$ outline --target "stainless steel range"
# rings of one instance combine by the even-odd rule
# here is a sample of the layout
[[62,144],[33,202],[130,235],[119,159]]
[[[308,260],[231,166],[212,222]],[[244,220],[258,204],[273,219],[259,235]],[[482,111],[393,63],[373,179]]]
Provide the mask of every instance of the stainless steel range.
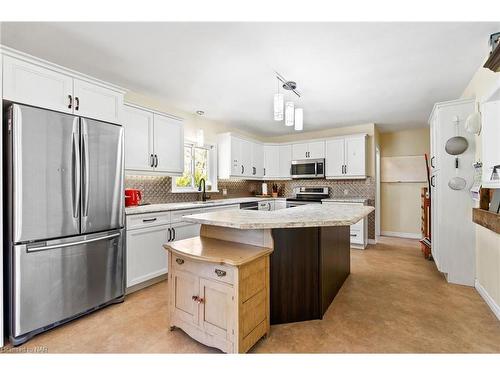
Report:
[[297,187],[293,189],[293,197],[287,199],[287,208],[294,207],[306,204],[321,204],[322,199],[325,199],[329,197],[329,187],[313,187],[303,186],[301,187]]

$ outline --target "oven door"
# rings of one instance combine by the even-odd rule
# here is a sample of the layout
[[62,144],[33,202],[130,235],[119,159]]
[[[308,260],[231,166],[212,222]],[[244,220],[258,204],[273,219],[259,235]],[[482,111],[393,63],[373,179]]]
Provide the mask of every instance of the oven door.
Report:
[[291,174],[292,178],[320,178],[324,177],[324,159],[312,159],[310,160],[300,160],[292,161],[291,170]]

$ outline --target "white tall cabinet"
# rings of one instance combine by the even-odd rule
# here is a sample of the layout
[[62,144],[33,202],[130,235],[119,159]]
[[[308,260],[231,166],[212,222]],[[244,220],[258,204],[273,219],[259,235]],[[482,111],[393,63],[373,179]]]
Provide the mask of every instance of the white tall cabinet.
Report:
[[[474,174],[473,165],[475,157],[475,139],[473,135],[466,132],[464,127],[467,117],[474,112],[474,100],[457,100],[436,104],[429,119],[431,134],[431,158],[432,162],[431,189],[431,196],[432,254],[438,269],[445,274],[448,282],[465,285],[473,286],[475,275],[475,229],[471,221],[472,210],[473,204],[469,190],[472,184]],[[457,135],[465,137],[468,142],[468,148],[463,154],[455,156],[446,153],[445,146],[448,139]],[[463,177],[467,183],[464,190],[452,190],[447,183],[455,176]],[[456,161],[458,157],[458,168],[456,168]]]
[[184,161],[183,157],[184,143],[184,139],[183,124],[181,119],[127,103],[124,105],[123,118],[123,124],[125,131],[125,168],[128,171],[153,172],[156,174],[171,175],[182,175],[184,168]]

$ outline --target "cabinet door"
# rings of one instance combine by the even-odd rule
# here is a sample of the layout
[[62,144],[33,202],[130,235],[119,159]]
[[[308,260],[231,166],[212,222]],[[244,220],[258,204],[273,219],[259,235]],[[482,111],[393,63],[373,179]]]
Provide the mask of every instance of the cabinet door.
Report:
[[168,269],[168,264],[167,253],[163,247],[167,240],[168,226],[163,225],[161,226],[151,227],[132,230],[127,230],[127,242],[126,246],[127,250],[127,287],[140,283],[161,275],[167,273]]
[[308,144],[308,158],[314,159],[325,158],[325,142],[323,141],[319,141],[315,142],[312,142]]
[[290,178],[291,176],[291,172],[292,150],[292,145],[280,145],[279,148],[279,168],[278,177],[283,178]]
[[200,236],[200,231],[201,225],[193,223],[185,222],[179,222],[171,225],[172,232],[172,240],[175,241]]
[[234,298],[233,287],[216,281],[200,278],[200,296],[203,300],[201,304],[199,324],[205,332],[214,335],[219,336],[227,340],[232,341],[234,322],[235,303]]
[[344,139],[331,139],[326,142],[326,158],[325,162],[326,166],[326,177],[344,177],[343,169],[344,163]]
[[231,137],[230,155],[231,159],[231,175],[236,176],[241,176],[244,172],[244,168],[242,160],[242,153],[243,141],[240,139],[235,137]]
[[299,143],[297,144],[293,144],[292,147],[292,160],[296,160],[307,159],[308,157],[308,144],[306,143]]
[[241,164],[243,168],[242,176],[253,177],[252,168],[252,142],[245,140],[240,140],[241,142]]
[[152,166],[153,144],[153,113],[128,106],[124,106],[123,117],[123,124],[125,132],[125,169],[134,170],[153,170]]
[[358,176],[366,176],[366,167],[365,144],[365,138],[345,138],[345,175],[353,177]]
[[7,56],[3,56],[3,98],[8,100],[62,112],[73,113],[73,78],[46,68]]
[[155,171],[175,174],[182,174],[184,167],[183,151],[184,149],[184,140],[183,125],[181,121],[154,113],[154,153],[157,159],[157,164],[155,167]]
[[172,313],[178,318],[186,322],[191,323],[198,324],[199,320],[199,304],[192,298],[198,296],[199,296],[200,282],[197,276],[188,272],[181,271],[174,268],[172,271],[172,276],[169,281],[172,282],[171,293],[173,311]]
[[431,251],[437,267],[439,271],[441,269],[439,249],[439,232],[438,228],[439,220],[438,205],[439,201],[438,192],[438,172],[434,172],[431,177],[431,237],[432,247]]
[[500,100],[484,103],[481,108],[482,114],[482,122],[483,126],[481,135],[482,143],[482,154],[483,168],[482,179],[484,185],[493,188],[500,188],[500,179],[492,180],[493,170],[495,166],[500,165],[500,147],[499,143],[500,139]]
[[279,171],[280,161],[279,157],[280,155],[280,151],[279,146],[275,145],[265,145],[264,148],[264,170],[263,177],[267,179],[268,178],[279,177]]
[[95,119],[113,123],[121,123],[121,112],[123,108],[123,94],[113,90],[85,81],[77,79],[74,79],[73,87],[74,97],[74,114]]
[[251,172],[253,177],[259,177],[259,178],[263,177],[264,171],[264,152],[263,145],[259,143],[251,142],[252,148],[252,172]]

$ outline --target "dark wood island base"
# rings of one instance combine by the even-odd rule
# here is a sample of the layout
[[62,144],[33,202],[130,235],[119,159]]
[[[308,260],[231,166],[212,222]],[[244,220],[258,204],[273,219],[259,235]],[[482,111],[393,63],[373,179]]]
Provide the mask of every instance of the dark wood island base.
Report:
[[350,272],[350,233],[349,226],[331,226],[324,227],[284,228],[272,229],[272,236],[274,243],[274,251],[271,255],[270,264],[270,314],[271,324],[279,324],[317,319],[321,319],[348,276]]

